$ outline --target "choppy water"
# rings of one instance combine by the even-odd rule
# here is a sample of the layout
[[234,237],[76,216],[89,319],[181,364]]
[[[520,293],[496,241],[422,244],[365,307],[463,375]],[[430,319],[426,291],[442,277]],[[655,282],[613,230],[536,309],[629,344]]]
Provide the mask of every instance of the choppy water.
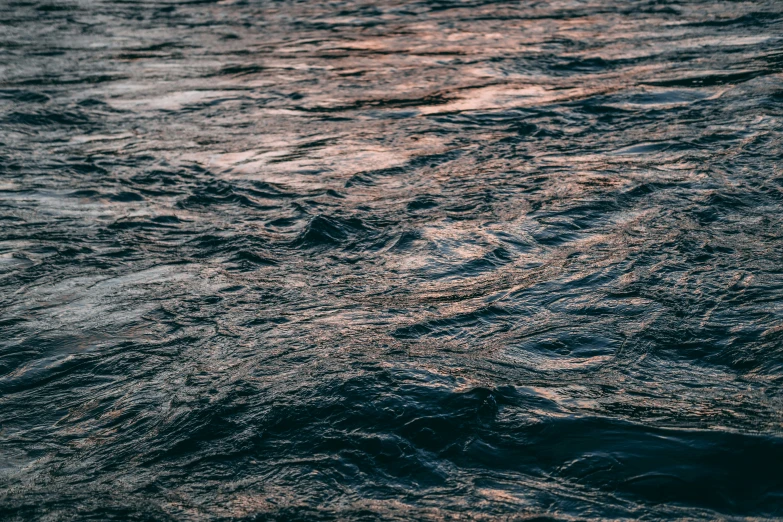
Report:
[[427,520],[520,517],[647,519],[783,516],[783,11],[780,0],[728,1],[306,1],[2,1],[0,11],[0,515],[6,520]]

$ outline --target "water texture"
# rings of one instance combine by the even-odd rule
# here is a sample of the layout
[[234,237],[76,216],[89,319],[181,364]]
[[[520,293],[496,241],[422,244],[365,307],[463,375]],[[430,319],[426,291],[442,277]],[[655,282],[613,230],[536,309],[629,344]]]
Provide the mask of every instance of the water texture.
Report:
[[777,0],[333,1],[2,0],[0,8],[0,516],[4,520],[380,520],[773,519],[783,514],[783,3]]

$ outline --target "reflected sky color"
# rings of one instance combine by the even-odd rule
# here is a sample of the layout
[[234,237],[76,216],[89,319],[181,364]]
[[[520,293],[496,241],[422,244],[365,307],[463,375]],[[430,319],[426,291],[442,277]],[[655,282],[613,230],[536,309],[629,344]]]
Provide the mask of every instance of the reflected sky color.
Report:
[[0,514],[2,520],[490,520],[541,517],[554,520],[775,519],[783,507],[783,425],[782,188],[783,12],[778,1],[393,1],[193,1],[13,0],[0,5]]

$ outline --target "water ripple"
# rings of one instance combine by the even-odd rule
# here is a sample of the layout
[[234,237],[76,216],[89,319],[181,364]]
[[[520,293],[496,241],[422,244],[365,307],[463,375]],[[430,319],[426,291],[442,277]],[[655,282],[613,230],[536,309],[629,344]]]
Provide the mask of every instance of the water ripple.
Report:
[[781,271],[783,14],[776,0],[529,3],[445,0],[338,2],[22,0],[0,4],[0,464],[0,518],[11,520],[148,520],[713,519],[783,517],[783,316]]

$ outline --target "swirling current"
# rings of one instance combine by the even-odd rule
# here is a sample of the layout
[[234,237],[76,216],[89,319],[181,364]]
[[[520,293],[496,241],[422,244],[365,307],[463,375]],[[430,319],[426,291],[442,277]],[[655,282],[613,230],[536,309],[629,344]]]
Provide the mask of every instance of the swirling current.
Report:
[[3,0],[0,4],[0,517],[4,520],[658,520],[773,519],[783,516],[783,6],[779,0],[550,0],[513,2],[481,0],[179,0]]

